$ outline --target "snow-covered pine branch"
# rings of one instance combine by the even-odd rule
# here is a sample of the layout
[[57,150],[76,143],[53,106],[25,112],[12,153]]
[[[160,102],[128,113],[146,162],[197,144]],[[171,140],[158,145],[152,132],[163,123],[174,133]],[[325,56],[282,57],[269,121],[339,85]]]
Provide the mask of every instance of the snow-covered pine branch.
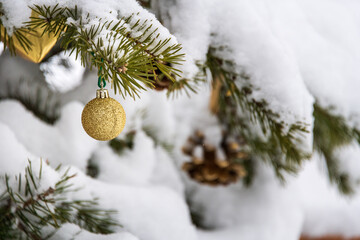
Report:
[[70,174],[68,169],[64,169],[59,166],[55,171],[48,166],[41,160],[34,165],[29,159],[29,163],[24,172],[14,176],[5,175],[0,177],[1,184],[5,186],[5,190],[0,193],[0,239],[45,239],[54,234],[56,230],[66,223],[73,223],[86,230],[96,233],[108,234],[113,232],[113,228],[119,225],[112,218],[113,211],[107,210],[103,210],[97,207],[97,201],[93,199],[72,200],[68,198],[67,193],[77,191],[77,190],[70,181],[77,174]]
[[181,47],[170,33],[156,20],[154,16],[143,9],[135,2],[122,5],[121,8],[104,3],[108,8],[104,9],[104,5],[99,9],[95,1],[89,2],[79,8],[76,1],[66,4],[47,2],[44,6],[41,1],[27,2],[24,8],[28,7],[33,11],[33,15],[26,20],[14,16],[14,6],[5,1],[0,7],[0,22],[5,28],[0,34],[0,38],[11,51],[15,54],[14,37],[18,40],[21,46],[26,50],[31,50],[32,42],[23,34],[41,28],[44,34],[53,33],[60,38],[62,47],[81,59],[83,65],[99,69],[99,74],[105,80],[111,83],[115,93],[119,92],[124,96],[128,94],[132,97],[138,95],[138,90],[144,90],[148,87],[153,87],[157,77],[156,71],[163,74],[174,83],[181,75],[181,71],[172,66],[180,65],[183,60],[184,55],[181,51]]

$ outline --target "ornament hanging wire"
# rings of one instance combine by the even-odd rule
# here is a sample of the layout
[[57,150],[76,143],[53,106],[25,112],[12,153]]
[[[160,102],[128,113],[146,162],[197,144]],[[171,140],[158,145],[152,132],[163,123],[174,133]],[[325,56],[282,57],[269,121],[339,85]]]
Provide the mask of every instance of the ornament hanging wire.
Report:
[[[104,78],[103,79],[101,72],[102,74],[102,66],[100,66],[98,73],[98,87],[102,89],[105,87],[106,87],[106,82]],[[95,55],[92,51],[91,54],[94,58],[95,56]],[[101,62],[103,62],[103,58],[101,58]]]

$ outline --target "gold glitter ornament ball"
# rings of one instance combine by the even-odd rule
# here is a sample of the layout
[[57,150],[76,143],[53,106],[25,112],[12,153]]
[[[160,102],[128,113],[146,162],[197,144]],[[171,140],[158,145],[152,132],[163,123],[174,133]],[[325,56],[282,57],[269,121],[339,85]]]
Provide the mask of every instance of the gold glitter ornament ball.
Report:
[[116,137],[121,133],[124,128],[126,120],[126,115],[124,110],[122,106],[119,102],[114,99],[109,97],[107,89],[98,89],[97,92],[97,97],[87,103],[83,110],[82,115],[82,124],[84,129],[88,135],[97,140],[103,141],[110,140]]

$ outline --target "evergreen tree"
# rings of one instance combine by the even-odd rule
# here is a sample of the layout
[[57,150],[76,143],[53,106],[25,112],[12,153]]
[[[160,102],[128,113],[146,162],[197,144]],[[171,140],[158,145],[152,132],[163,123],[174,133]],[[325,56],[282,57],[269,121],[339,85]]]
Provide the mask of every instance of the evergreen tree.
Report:
[[[143,233],[124,219],[121,212],[106,208],[113,195],[109,192],[105,197],[93,193],[102,188],[97,185],[91,190],[76,182],[91,186],[92,181],[139,184],[154,183],[168,184],[177,191],[183,187],[193,224],[202,229],[215,228],[204,215],[206,207],[198,206],[196,191],[206,185],[223,187],[236,183],[250,189],[257,178],[261,177],[263,165],[269,166],[280,183],[286,185],[287,176],[298,174],[306,161],[312,161],[316,154],[324,159],[329,179],[342,194],[354,194],[358,183],[341,166],[341,158],[337,152],[360,143],[360,132],[351,119],[323,102],[322,96],[310,93],[296,75],[294,88],[283,86],[294,83],[284,80],[298,70],[291,69],[284,74],[279,66],[288,67],[287,63],[277,65],[269,60],[262,62],[258,59],[257,50],[252,50],[245,29],[239,30],[241,36],[231,33],[232,21],[226,30],[210,30],[194,19],[195,30],[203,30],[204,48],[200,50],[190,44],[192,40],[180,29],[190,26],[179,26],[179,19],[185,16],[175,14],[173,8],[191,15],[186,1],[134,1],[119,0],[116,6],[110,1],[101,4],[91,0],[86,7],[81,1],[23,1],[19,10],[11,1],[0,1],[0,37],[3,47],[0,59],[0,65],[10,66],[9,59],[16,59],[10,65],[25,69],[7,71],[0,66],[1,85],[0,98],[0,131],[8,132],[9,144],[14,144],[29,154],[28,166],[17,164],[15,174],[11,167],[3,168],[0,186],[0,239],[55,239],[64,235],[68,226],[79,228],[85,239],[87,234],[103,234],[129,239],[141,238]],[[107,84],[112,97],[128,102],[125,109],[130,112],[124,133],[102,145],[85,136],[74,122],[79,116],[76,100],[85,104],[89,97],[88,89],[94,90],[96,86],[103,89]],[[51,77],[51,68],[72,74],[76,71],[71,59],[85,69],[80,78],[69,83],[71,89],[61,92],[46,79]],[[9,118],[5,113],[11,108],[26,121],[23,125],[35,125],[39,132],[32,144],[27,134],[13,126],[11,112]],[[202,103],[192,106],[195,110],[180,109],[186,116],[176,113],[166,113],[168,105],[175,112],[184,91],[191,99]],[[274,51],[278,45],[272,44],[268,53],[258,53],[263,58],[273,54],[285,63],[288,55]],[[34,155],[50,157],[44,169],[42,159],[37,169],[33,169]],[[37,63],[26,62],[22,57],[28,58],[37,52],[42,54]],[[194,229],[181,233],[184,239],[195,240]],[[271,71],[256,72],[255,67],[276,68],[270,77],[264,75]],[[132,108],[132,100],[152,107],[152,113],[145,107]],[[76,174],[70,174],[73,164],[76,171],[87,173],[78,180]],[[171,105],[164,104],[157,96],[163,96],[163,91]],[[254,35],[259,46],[263,45],[262,34]],[[52,184],[46,183],[49,174],[58,177]],[[195,0],[193,10],[205,5]],[[28,20],[14,14],[23,10]],[[242,12],[259,28],[263,26]],[[64,138],[49,144],[47,138],[51,139]],[[211,86],[211,94],[205,93],[206,86]],[[29,70],[27,80],[20,74]],[[67,170],[57,164],[71,165]],[[171,33],[178,33],[179,43]],[[112,192],[118,189],[107,183]],[[238,37],[240,47],[232,41]],[[291,94],[304,98],[298,101]],[[203,109],[204,102],[209,105],[209,109]],[[276,95],[284,89],[284,96]],[[161,167],[164,162],[169,172]],[[77,193],[87,198],[76,198]],[[160,177],[171,179],[168,183]],[[178,172],[179,168],[189,176]],[[124,207],[138,208],[130,204]],[[132,230],[140,236],[132,236]],[[79,233],[73,232],[74,240]],[[42,152],[47,146],[51,150]],[[229,35],[221,36],[228,30]],[[148,163],[142,158],[150,158]],[[133,192],[121,189],[124,193]],[[271,87],[278,83],[277,89]],[[47,176],[44,183],[42,175]],[[49,51],[43,54],[47,46]],[[145,155],[136,155],[144,151]],[[194,121],[193,125],[185,126]]]

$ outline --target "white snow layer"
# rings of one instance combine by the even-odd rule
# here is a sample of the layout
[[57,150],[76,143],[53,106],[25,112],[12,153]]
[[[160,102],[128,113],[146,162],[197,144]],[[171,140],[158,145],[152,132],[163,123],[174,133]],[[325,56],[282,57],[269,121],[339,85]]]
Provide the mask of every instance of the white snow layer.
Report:
[[54,240],[73,239],[75,235],[77,240],[138,240],[140,239],[127,232],[122,232],[106,235],[96,234],[88,232],[78,227],[77,225],[66,223],[61,226],[61,228],[49,239]]
[[62,52],[58,55],[56,55],[49,59],[49,61],[41,64],[40,69],[44,72],[45,80],[49,85],[51,89],[57,91],[61,92],[65,92],[74,88],[80,85],[82,80],[85,69],[78,60],[77,62],[74,54],[69,57],[65,52]]
[[[40,158],[49,160],[50,166],[45,167],[46,176],[43,188],[53,185],[56,175],[51,167],[60,163],[71,166],[78,175],[73,182],[84,187],[72,197],[82,198],[96,196],[100,198],[100,207],[118,210],[117,218],[124,227],[124,231],[105,236],[91,234],[71,224],[64,225],[52,239],[66,239],[75,236],[79,239],[164,240],[238,240],[297,240],[301,233],[314,235],[341,234],[349,236],[360,235],[360,197],[358,193],[347,199],[339,195],[333,186],[329,185],[321,157],[314,155],[297,177],[289,177],[287,185],[280,185],[267,165],[260,164],[256,180],[252,187],[246,189],[241,183],[225,188],[215,188],[205,187],[190,181],[182,174],[182,180],[177,169],[186,158],[179,151],[190,134],[196,129],[204,131],[210,144],[219,144],[221,132],[216,118],[208,112],[209,87],[204,85],[197,95],[191,97],[181,96],[174,101],[167,99],[164,93],[147,92],[138,100],[116,98],[124,105],[128,118],[124,133],[133,129],[137,131],[134,148],[119,156],[105,144],[96,142],[86,135],[81,126],[80,118],[83,105],[76,100],[87,101],[94,97],[96,86],[96,75],[91,73],[81,87],[63,95],[65,105],[62,109],[60,120],[52,126],[40,121],[20,104],[14,101],[0,101],[0,175],[22,173],[30,158],[36,168]],[[265,99],[273,110],[281,114],[287,123],[302,121],[312,125],[312,105],[315,98],[324,107],[334,106],[335,112],[344,116],[354,125],[359,125],[358,93],[360,70],[360,2],[355,0],[319,0],[315,2],[310,0],[224,0],[156,0],[164,21],[184,47],[187,61],[182,68],[186,77],[192,76],[197,72],[196,60],[205,61],[209,45],[224,48],[219,54],[223,57],[234,62],[240,71],[244,71],[251,76],[251,82],[258,90],[251,96],[256,99]],[[155,27],[160,26],[154,15],[144,10],[133,0],[117,0],[95,1],[76,0],[59,2],[65,6],[81,5],[85,13],[108,19],[117,18],[117,9],[124,17],[140,11],[139,17],[151,18]],[[53,5],[59,1],[52,0],[0,0],[6,10],[7,19],[2,18],[5,27],[18,27],[31,16],[27,5],[43,3]],[[353,180],[359,179],[359,147],[354,145],[337,152],[341,158],[343,171],[349,171]],[[7,64],[0,66],[1,79],[27,75],[36,78],[38,69],[31,72],[32,65],[25,68],[23,62],[9,59],[3,54]],[[202,210],[203,221],[214,231],[196,231],[190,220],[189,209],[185,203],[185,192],[190,193],[193,208]],[[159,140],[172,143],[174,147],[174,154],[170,155],[141,130],[144,126],[153,128]],[[83,175],[90,157],[99,164],[100,174],[96,181]],[[76,83],[82,77],[66,76],[61,80],[57,71],[47,78],[57,88],[68,82]],[[8,64],[18,66],[18,71],[7,71]],[[161,27],[163,38],[170,36],[166,29]],[[308,148],[311,148],[311,133],[308,137]]]
[[[273,110],[287,117],[285,121],[289,123],[300,120],[312,124],[312,102],[314,98],[325,107],[335,107],[336,112],[344,116],[355,125],[359,123],[359,109],[357,105],[360,96],[355,92],[360,86],[359,78],[360,74],[360,47],[358,43],[360,38],[359,21],[359,12],[360,2],[355,0],[338,1],[334,0],[323,0],[315,2],[310,0],[278,0],[274,1],[262,0],[254,0],[222,1],[218,0],[202,1],[178,0],[168,11],[171,17],[167,20],[167,24],[184,47],[189,59],[198,60],[204,60],[208,44],[214,47],[222,47],[221,56],[232,61],[238,65],[239,70],[243,70],[252,77],[251,82],[258,90],[252,97],[256,99],[265,99]],[[158,0],[158,5],[166,5],[164,0]],[[189,69],[195,69],[187,64],[184,68]]]
[[4,49],[4,45],[1,41],[0,43],[0,56],[3,52]]
[[86,168],[87,162],[98,143],[87,135],[84,131],[81,125],[81,114],[83,107],[80,103],[74,102],[63,107],[61,114],[61,118],[53,127],[41,121],[28,111],[18,102],[12,100],[0,101],[0,122],[4,123],[10,127],[19,141],[32,153],[44,159],[48,159],[51,165],[55,167],[59,164],[70,164],[78,167],[83,170]]

